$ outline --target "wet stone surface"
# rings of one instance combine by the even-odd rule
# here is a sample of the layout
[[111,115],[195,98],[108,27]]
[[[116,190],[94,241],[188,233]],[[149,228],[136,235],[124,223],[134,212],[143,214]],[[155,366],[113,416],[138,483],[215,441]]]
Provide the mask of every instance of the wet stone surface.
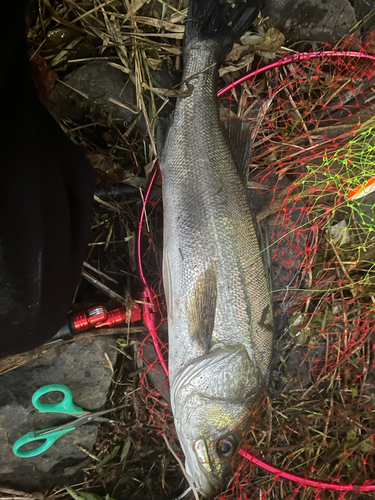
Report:
[[296,41],[303,41],[332,42],[337,40],[346,34],[356,23],[357,19],[353,8],[349,0],[265,0],[262,12],[263,16],[268,17],[268,24],[278,29],[286,36],[287,40]]
[[58,83],[57,88],[60,99],[60,106],[61,114],[68,117],[77,122],[81,122],[92,107],[106,106],[111,113],[114,119],[118,119],[122,121],[126,124],[130,124],[139,113],[135,105],[136,101],[136,94],[135,87],[126,74],[119,70],[111,66],[105,61],[94,61],[80,67],[72,72],[63,79],[63,83]]
[[[146,131],[146,125],[137,106],[136,89],[134,84],[126,73],[112,66],[106,61],[92,61],[78,68],[65,76],[62,83],[58,82],[56,86],[59,95],[61,115],[69,118],[78,123],[82,122],[87,114],[97,111],[102,107],[111,113],[112,119],[125,127],[129,126],[137,119],[136,127],[142,131]],[[167,89],[179,84],[181,77],[180,72],[176,71],[170,72],[166,65],[162,65],[161,69],[156,71],[150,70],[154,84]],[[167,116],[172,111],[174,99],[172,98],[170,103],[163,107],[161,116]],[[156,99],[156,108],[166,103],[161,99]],[[149,94],[145,92],[144,97],[147,106],[149,101]]]
[[31,403],[32,394],[42,386],[54,383],[67,385],[72,391],[75,404],[86,410],[99,410],[103,408],[111,381],[112,372],[105,357],[106,352],[113,365],[116,360],[115,340],[110,337],[99,337],[92,341],[82,340],[53,347],[41,358],[0,376],[0,477],[1,485],[28,492],[41,491],[56,485],[70,484],[69,476],[73,476],[91,460],[78,446],[91,451],[95,443],[98,429],[97,424],[85,425],[59,438],[52,447],[42,454],[31,458],[19,458],[12,453],[12,446],[18,438],[30,431],[44,429],[65,423],[75,418],[61,414],[39,413]]

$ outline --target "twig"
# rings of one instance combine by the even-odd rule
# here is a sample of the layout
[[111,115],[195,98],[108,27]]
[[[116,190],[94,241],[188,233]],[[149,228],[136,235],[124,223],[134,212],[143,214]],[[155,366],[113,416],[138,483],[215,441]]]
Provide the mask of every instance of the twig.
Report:
[[91,458],[96,461],[99,462],[100,460],[98,457],[88,450],[82,446],[78,444],[77,447]]
[[89,269],[105,279],[113,283],[118,285],[119,284],[116,280],[104,273],[98,269],[97,269],[86,262],[84,262],[83,265],[85,267],[88,269]]
[[174,451],[171,446],[166,436],[163,433],[163,437],[169,450],[179,464],[183,473],[191,488],[193,493],[196,500],[200,500],[199,499],[198,493],[190,477],[187,473],[185,468],[181,460]]
[[91,283],[97,288],[102,291],[111,298],[118,301],[119,303],[124,304],[126,298],[122,296],[113,291],[108,287],[93,277],[83,270],[82,271],[82,277],[84,278]]

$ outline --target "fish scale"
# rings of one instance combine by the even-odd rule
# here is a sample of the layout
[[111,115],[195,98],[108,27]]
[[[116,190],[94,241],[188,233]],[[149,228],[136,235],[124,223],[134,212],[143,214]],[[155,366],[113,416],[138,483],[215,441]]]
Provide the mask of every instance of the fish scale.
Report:
[[220,451],[223,441],[233,451],[237,447],[242,433],[249,421],[250,408],[268,382],[273,346],[273,324],[272,301],[249,206],[243,171],[245,165],[240,165],[237,158],[241,156],[228,141],[235,134],[235,144],[242,144],[245,153],[249,148],[250,131],[234,120],[226,134],[220,121],[216,93],[218,63],[244,27],[236,26],[252,18],[256,10],[252,1],[232,8],[217,0],[191,0],[183,55],[185,64],[181,92],[187,95],[177,100],[174,118],[160,124],[158,136],[159,161],[162,173],[164,225],[163,274],[167,300],[169,345],[169,366],[172,408],[176,429],[186,460],[186,468],[199,491],[208,496],[221,485],[233,456]]
[[[201,273],[211,265],[215,266],[218,276],[218,297],[213,338],[217,342],[246,343],[252,351],[252,339],[262,334],[257,326],[265,307],[269,305],[268,322],[272,323],[271,313],[272,308],[258,243],[253,225],[246,192],[220,125],[216,95],[212,82],[216,80],[217,68],[210,68],[193,81],[194,88],[191,96],[179,100],[175,110],[174,123],[165,146],[166,153],[161,156],[161,164],[163,179],[164,230],[164,253],[168,258],[172,280],[172,303],[168,306],[170,345],[170,377],[173,382],[174,372],[189,364],[197,356],[190,338],[185,304],[191,295],[194,284]],[[198,58],[203,62],[187,65],[184,74],[186,78],[203,70],[212,63],[212,53],[207,57]],[[174,329],[178,329],[179,341],[183,335],[186,347],[182,350],[175,340]]]

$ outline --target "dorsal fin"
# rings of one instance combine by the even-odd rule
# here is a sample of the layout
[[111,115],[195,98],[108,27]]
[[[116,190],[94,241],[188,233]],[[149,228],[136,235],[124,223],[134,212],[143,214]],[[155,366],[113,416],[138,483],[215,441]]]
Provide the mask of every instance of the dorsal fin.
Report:
[[246,187],[248,183],[249,170],[249,166],[251,158],[251,153],[252,145],[250,128],[248,127],[247,123],[238,118],[233,118],[222,121],[223,128],[228,139],[232,154],[238,170],[238,172]]

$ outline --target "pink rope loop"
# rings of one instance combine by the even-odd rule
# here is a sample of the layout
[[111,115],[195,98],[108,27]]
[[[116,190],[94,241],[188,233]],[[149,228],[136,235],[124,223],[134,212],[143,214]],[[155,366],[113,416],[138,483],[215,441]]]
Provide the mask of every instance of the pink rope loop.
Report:
[[354,51],[316,51],[312,52],[305,52],[291,55],[277,61],[269,64],[261,68],[259,68],[249,73],[220,89],[217,94],[218,98],[225,93],[241,83],[254,77],[268,70],[287,64],[319,57],[326,57],[330,56],[339,57],[354,57],[371,60],[375,61],[375,56],[372,55]]
[[[150,176],[149,183],[144,196],[144,201],[139,218],[137,241],[137,256],[140,278],[142,282],[145,294],[152,302],[158,299],[153,293],[145,277],[143,269],[142,260],[141,239],[143,223],[147,203],[155,180],[158,174],[158,164],[156,163]],[[150,333],[158,359],[162,366],[168,378],[169,374],[168,369],[161,351],[159,340],[156,329],[153,325],[149,317],[144,317],[144,322]]]
[[281,477],[306,486],[310,486],[319,489],[323,489],[337,491],[353,491],[362,492],[375,491],[375,485],[355,485],[351,484],[347,485],[341,484],[336,484],[308,479],[286,472],[259,459],[242,449],[240,449],[238,453],[254,464],[261,467],[277,477]]

